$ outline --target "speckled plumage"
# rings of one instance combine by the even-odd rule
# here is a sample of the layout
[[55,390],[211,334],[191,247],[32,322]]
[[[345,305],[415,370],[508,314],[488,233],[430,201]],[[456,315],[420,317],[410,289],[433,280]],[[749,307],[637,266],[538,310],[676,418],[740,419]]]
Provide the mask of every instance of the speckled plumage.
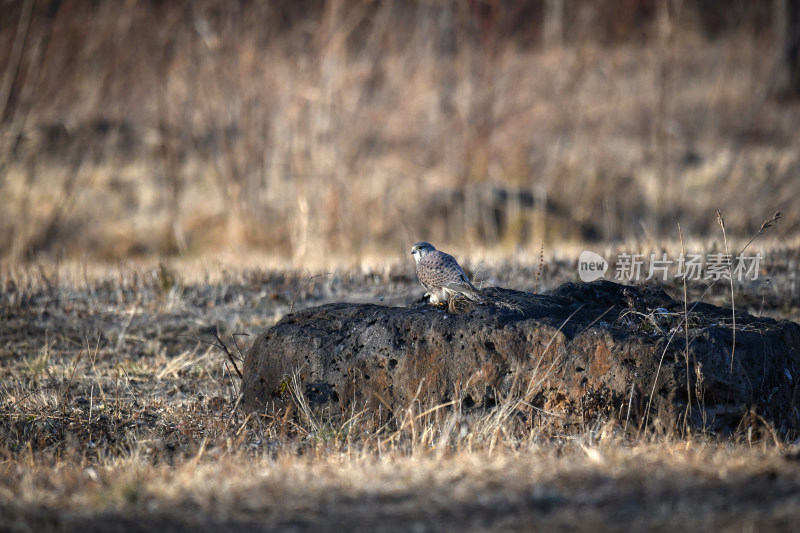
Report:
[[472,285],[463,269],[451,255],[435,249],[429,242],[417,242],[412,248],[411,252],[415,259],[418,279],[428,292],[430,304],[448,303],[451,297],[461,294],[474,301],[482,301],[478,290]]

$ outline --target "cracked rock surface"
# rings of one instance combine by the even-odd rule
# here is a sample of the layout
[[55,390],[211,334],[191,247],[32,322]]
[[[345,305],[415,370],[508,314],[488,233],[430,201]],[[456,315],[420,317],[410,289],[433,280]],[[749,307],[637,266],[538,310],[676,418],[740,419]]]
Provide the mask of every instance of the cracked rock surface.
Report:
[[289,390],[293,375],[299,382],[311,408],[345,414],[366,410],[383,421],[416,403],[421,410],[451,402],[465,413],[488,410],[509,404],[526,424],[563,433],[612,420],[633,429],[645,426],[666,430],[685,427],[728,433],[741,431],[758,416],[783,434],[795,434],[800,427],[798,380],[800,373],[800,325],[737,312],[734,329],[731,311],[700,302],[685,316],[683,302],[670,298],[659,286],[633,287],[604,281],[583,284],[567,283],[544,295],[491,287],[491,304],[468,307],[456,314],[418,302],[402,308],[368,304],[334,303],[291,313],[257,338],[244,358],[243,405],[251,411],[285,407],[293,401]]

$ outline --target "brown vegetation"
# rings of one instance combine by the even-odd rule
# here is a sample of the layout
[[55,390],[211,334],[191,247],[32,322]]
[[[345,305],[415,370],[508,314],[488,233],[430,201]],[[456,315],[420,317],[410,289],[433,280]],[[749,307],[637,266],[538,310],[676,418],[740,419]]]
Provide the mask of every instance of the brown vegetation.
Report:
[[192,254],[255,246],[301,269],[321,257],[353,263],[366,256],[404,248],[421,238],[441,243],[537,250],[543,240],[549,248],[573,240],[653,240],[676,235],[677,221],[688,235],[702,236],[714,228],[713,208],[737,214],[730,233],[750,233],[762,212],[787,211],[787,227],[798,223],[788,206],[798,197],[797,104],[769,98],[776,79],[769,10],[746,1],[719,12],[703,3],[591,2],[567,10],[556,33],[545,28],[540,9],[519,2],[479,3],[291,3],[66,2],[49,12],[37,1],[28,20],[20,2],[5,6],[0,35],[0,62],[10,72],[15,41],[24,37],[2,120],[0,179],[0,255],[25,259],[40,253],[110,257],[159,253]]
[[[364,411],[341,417],[310,411],[297,387],[289,411],[247,415],[238,407],[240,380],[224,352],[211,346],[217,333],[237,359],[259,332],[289,310],[337,300],[402,303],[421,296],[411,264],[374,271],[340,271],[310,279],[309,274],[256,271],[235,272],[219,264],[211,272],[166,264],[137,266],[45,265],[38,269],[5,266],[0,272],[0,319],[4,333],[0,370],[0,527],[18,531],[131,529],[214,530],[229,527],[264,530],[343,528],[349,530],[406,530],[416,524],[429,531],[526,528],[533,523],[545,528],[659,529],[681,524],[712,528],[735,528],[743,524],[785,528],[799,520],[797,446],[755,417],[726,439],[703,433],[625,436],[620,421],[610,417],[575,433],[535,430],[514,421],[503,404],[494,411],[459,422],[450,405],[421,412],[413,402],[387,419]],[[490,267],[505,285],[532,283],[536,267]],[[787,304],[783,298],[769,298],[765,310],[780,314]],[[550,288],[555,274],[545,268],[542,285]]]
[[[256,335],[291,310],[331,301],[403,304],[421,295],[405,251],[416,240],[457,243],[470,274],[509,288],[542,291],[575,278],[575,242],[591,242],[608,258],[622,240],[635,243],[627,251],[676,249],[678,221],[689,250],[739,249],[767,214],[782,209],[786,219],[766,249],[769,280],[713,288],[707,296],[759,315],[798,319],[798,240],[786,237],[797,224],[800,107],[771,97],[777,82],[771,10],[759,2],[543,2],[133,1],[22,0],[0,4],[0,529],[16,531],[140,529],[203,530],[385,530],[588,529],[789,529],[799,522],[798,448],[756,417],[726,440],[705,433],[625,436],[611,420],[578,434],[526,431],[488,416],[471,424],[453,424],[446,407],[420,413],[411,405],[375,427],[359,412],[344,420],[311,413],[296,393],[288,411],[249,416],[238,407],[240,383],[233,365]],[[730,217],[720,241],[713,212],[719,207]],[[215,346],[218,333],[234,359]],[[705,296],[707,282],[686,289]]]

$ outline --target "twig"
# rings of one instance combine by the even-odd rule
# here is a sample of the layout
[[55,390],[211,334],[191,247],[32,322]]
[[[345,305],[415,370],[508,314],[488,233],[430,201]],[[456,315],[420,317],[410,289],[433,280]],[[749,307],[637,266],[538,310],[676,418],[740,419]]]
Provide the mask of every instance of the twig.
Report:
[[[773,226],[782,216],[782,212],[778,211],[773,216],[773,217],[763,222],[760,228],[750,239],[739,252],[736,257],[741,256],[744,252],[755,239],[763,233],[765,229]],[[698,305],[711,289],[721,278],[714,278],[690,310],[690,312]]]
[[630,418],[631,411],[634,391],[635,391],[635,382],[631,382],[631,391],[630,393],[627,411],[624,428],[624,431],[627,432],[628,423]]
[[[658,378],[666,352],[671,344],[674,337],[681,326],[685,329],[688,327],[688,314],[691,313],[720,278],[715,278],[709,285],[700,297],[689,310],[685,314],[682,323],[677,325],[673,331],[664,347],[654,379],[644,418],[643,425],[646,425],[649,418],[650,409]],[[762,223],[760,228],[751,238],[740,251],[737,255],[741,255],[758,236],[762,234],[764,230],[774,225],[782,216],[782,212],[778,211],[771,218]],[[686,307],[685,298],[684,301]]]
[[[231,421],[234,417],[236,413],[237,408],[243,396],[241,393],[237,395],[237,399],[231,410],[231,413],[226,422],[223,428],[223,435],[227,430]],[[248,420],[251,415],[248,415]]]
[[293,312],[295,301],[297,297],[315,278],[329,275],[332,273],[323,273],[311,276],[301,288],[294,294],[290,307],[289,313]]
[[537,295],[538,288],[538,284],[542,270],[544,259],[544,245],[542,241],[541,245],[540,250],[539,262],[534,282],[533,293]]
[[250,336],[250,334],[248,333],[232,333],[231,336],[238,353],[240,358],[240,360],[244,360],[244,357],[239,346],[238,345],[237,340],[237,336]]
[[131,309],[130,313],[125,323],[120,331],[115,349],[116,353],[120,351],[124,342],[125,337],[135,315],[137,310],[137,306],[135,304]]
[[214,333],[214,336],[218,342],[216,346],[222,350],[226,355],[235,369],[237,374],[240,379],[243,379],[243,375],[236,364],[233,356],[224,343],[222,342],[217,333]]
[[64,390],[62,396],[62,416],[65,415],[67,398],[74,376],[80,361],[84,353],[84,349],[82,347],[75,359],[72,370],[70,374],[69,378],[65,384]]
[[[686,275],[685,271],[683,277],[683,292],[684,314],[685,349],[686,378],[687,384],[687,405],[684,417],[684,426],[687,433],[689,428],[689,421],[691,417],[691,391],[689,365],[689,345],[688,322],[687,286]],[[678,224],[678,228],[681,246],[681,253],[685,258],[685,249],[680,224]],[[661,360],[659,366],[661,365]]]
[[98,378],[99,374],[97,371],[95,363],[99,352],[100,335],[98,334],[94,352],[90,355],[89,348],[89,340],[87,336],[85,339],[87,348],[87,352],[86,352],[92,367],[92,370],[95,376],[95,380],[98,386],[103,402],[107,404],[107,399],[102,386]]
[[717,221],[721,228],[725,247],[726,256],[729,258],[727,267],[728,269],[731,295],[732,317],[732,347],[730,361],[730,368],[729,373],[732,374],[736,342],[736,325],[735,306],[732,263],[729,254],[729,248],[726,236],[724,221],[720,210],[717,210]]
[[[226,355],[234,367],[240,379],[242,379],[242,374],[239,370],[235,362],[235,358],[224,343],[222,342],[217,333],[213,334],[218,343],[212,343],[208,341],[194,336],[187,335],[184,337],[192,338],[198,342],[212,346],[217,348],[223,351]],[[232,334],[235,335],[248,335],[246,334],[240,333],[238,334]],[[239,352],[241,356],[241,351],[239,351]],[[235,337],[234,342],[235,344]],[[238,345],[237,348],[238,351]]]

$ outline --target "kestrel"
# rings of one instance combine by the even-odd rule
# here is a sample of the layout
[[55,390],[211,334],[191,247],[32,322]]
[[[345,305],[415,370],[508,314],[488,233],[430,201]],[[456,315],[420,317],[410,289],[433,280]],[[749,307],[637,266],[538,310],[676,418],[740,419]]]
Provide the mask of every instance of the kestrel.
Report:
[[429,303],[436,305],[442,303],[448,303],[452,297],[461,294],[473,301],[482,301],[479,291],[472,285],[464,271],[452,256],[436,249],[429,242],[419,242],[413,245],[411,252],[415,259],[417,276],[422,285],[427,289],[429,297]]

